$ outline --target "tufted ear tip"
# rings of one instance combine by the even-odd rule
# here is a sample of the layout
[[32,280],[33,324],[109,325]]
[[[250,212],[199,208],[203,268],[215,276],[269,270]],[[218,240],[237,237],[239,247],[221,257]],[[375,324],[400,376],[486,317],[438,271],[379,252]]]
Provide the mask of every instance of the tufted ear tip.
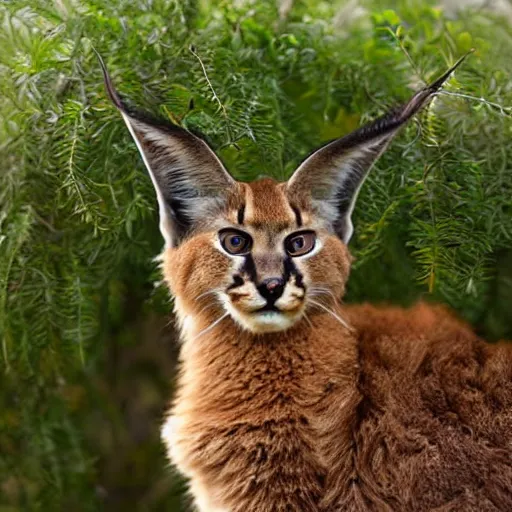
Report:
[[401,114],[401,120],[405,121],[421,109],[432,96],[438,92],[455,71],[465,60],[470,54],[474,53],[475,49],[472,49],[457,60],[455,64],[452,66],[437,79],[414,95],[411,99],[403,108]]
[[105,88],[110,99],[115,106],[122,112],[127,113],[127,108],[118,93],[114,86],[111,78],[107,68],[102,57],[98,51],[93,47],[93,50],[97,57],[102,71]]
[[426,88],[430,93],[434,93],[438,91],[450,77],[457,68],[464,62],[467,57],[476,51],[474,47],[458,59],[456,63],[452,66],[436,80]]

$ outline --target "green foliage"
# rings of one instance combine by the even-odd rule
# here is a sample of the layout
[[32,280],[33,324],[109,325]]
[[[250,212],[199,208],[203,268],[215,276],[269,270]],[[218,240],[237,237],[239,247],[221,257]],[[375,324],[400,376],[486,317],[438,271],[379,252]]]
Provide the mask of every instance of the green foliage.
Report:
[[345,2],[298,1],[280,19],[279,6],[271,1],[90,0],[10,0],[0,6],[0,332],[2,366],[0,380],[0,510],[178,509],[179,483],[166,469],[157,433],[165,398],[171,395],[172,352],[155,328],[170,308],[152,259],[160,250],[153,189],[122,120],[106,98],[93,46],[102,54],[120,91],[134,102],[208,136],[231,171],[244,181],[266,174],[283,180],[312,148],[349,131],[377,115],[437,75],[473,46],[476,50],[418,121],[407,127],[377,165],[362,190],[355,215],[356,232],[352,246],[356,261],[347,299],[409,302],[420,295],[449,303],[491,338],[512,335],[509,312],[512,305],[512,174],[511,170],[512,30],[507,22],[482,11],[465,13],[451,20],[432,2],[396,1],[395,11],[379,0],[365,2],[366,14],[350,22]]

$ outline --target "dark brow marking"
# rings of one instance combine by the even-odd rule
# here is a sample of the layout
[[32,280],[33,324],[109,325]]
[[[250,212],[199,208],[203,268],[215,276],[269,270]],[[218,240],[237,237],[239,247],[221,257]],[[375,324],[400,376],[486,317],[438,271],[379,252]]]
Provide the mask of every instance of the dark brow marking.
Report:
[[243,225],[244,220],[245,208],[245,204],[243,204],[239,209],[237,215],[237,220],[239,225]]
[[300,210],[295,206],[296,205],[290,204],[290,206],[293,211],[295,215],[297,225],[299,228],[302,227],[303,223],[301,214]]

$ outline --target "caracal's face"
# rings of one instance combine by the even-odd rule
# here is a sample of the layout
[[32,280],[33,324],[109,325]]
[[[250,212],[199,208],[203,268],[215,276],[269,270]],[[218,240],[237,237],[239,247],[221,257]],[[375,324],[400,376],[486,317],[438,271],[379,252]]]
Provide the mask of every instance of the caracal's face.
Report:
[[242,328],[255,333],[275,332],[287,329],[303,319],[309,311],[331,309],[336,298],[341,297],[349,270],[349,256],[346,247],[339,239],[328,232],[322,222],[313,215],[304,204],[293,204],[287,196],[284,184],[267,179],[247,184],[238,184],[233,190],[225,210],[202,224],[201,228],[175,249],[165,251],[165,273],[178,304],[178,313],[191,317],[205,315],[212,321],[227,314]]

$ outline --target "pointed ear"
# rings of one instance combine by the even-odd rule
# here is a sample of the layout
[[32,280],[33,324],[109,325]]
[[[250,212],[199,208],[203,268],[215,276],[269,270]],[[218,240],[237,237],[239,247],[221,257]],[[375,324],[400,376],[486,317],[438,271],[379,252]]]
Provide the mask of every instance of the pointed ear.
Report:
[[351,216],[359,190],[373,164],[383,152],[401,127],[428,102],[464,59],[466,55],[436,81],[414,95],[407,103],[365,126],[342,138],[332,141],[309,156],[296,170],[287,184],[287,193],[291,202],[299,205],[305,201],[310,204],[321,216],[329,222],[334,232],[346,243],[350,240],[353,230]]
[[149,173],[156,191],[159,206],[160,222],[160,229],[165,240],[166,246],[176,246],[186,236],[196,223],[214,214],[225,202],[228,191],[236,184],[221,162],[205,141],[184,129],[167,121],[155,119],[129,107],[123,102],[114,87],[107,70],[100,56],[98,56],[102,67],[106,89],[110,98],[121,114],[136,144]]

